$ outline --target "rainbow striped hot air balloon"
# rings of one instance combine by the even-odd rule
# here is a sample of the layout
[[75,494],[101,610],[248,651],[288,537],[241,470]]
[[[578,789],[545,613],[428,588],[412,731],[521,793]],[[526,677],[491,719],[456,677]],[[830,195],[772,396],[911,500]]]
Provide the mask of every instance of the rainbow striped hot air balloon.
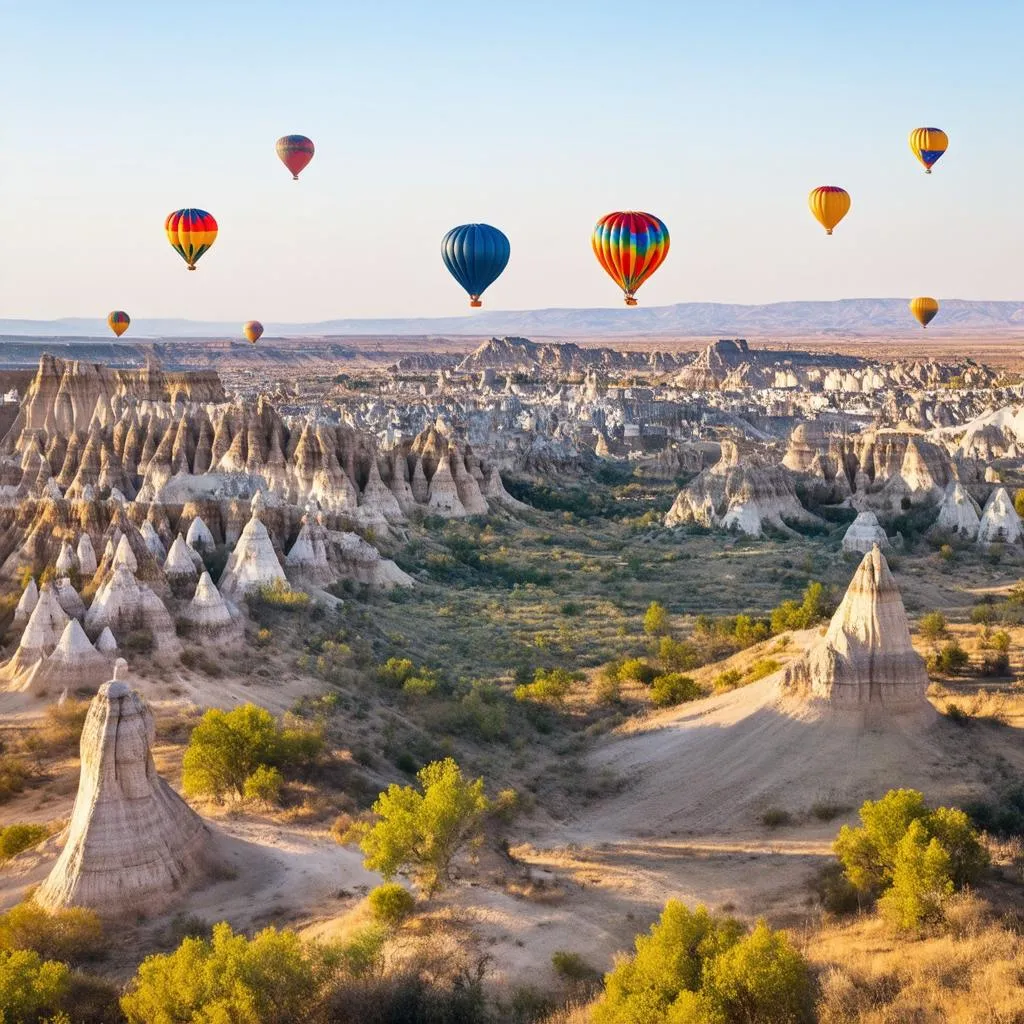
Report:
[[130,324],[130,318],[128,314],[121,310],[116,310],[109,313],[107,319],[108,325],[114,334],[118,337],[122,336],[127,330]]
[[446,233],[441,242],[441,255],[447,269],[470,296],[470,307],[481,307],[481,295],[503,272],[510,258],[510,241],[504,233],[489,224],[466,224],[457,226]]
[[931,174],[931,168],[938,161],[948,148],[948,137],[945,132],[940,129],[932,127],[920,127],[911,131],[909,137],[909,143],[911,150],[924,167],[927,174]]
[[624,211],[609,213],[597,222],[592,235],[592,249],[602,267],[623,291],[626,305],[633,306],[637,304],[635,293],[666,259],[671,244],[667,227],[658,217],[644,212]]
[[263,325],[258,321],[254,320],[250,320],[243,325],[243,333],[249,342],[255,344],[263,334],[264,330]]
[[939,311],[939,303],[934,298],[928,297],[915,297],[910,300],[909,305],[910,312],[921,325],[925,329]]
[[298,180],[299,174],[311,161],[314,155],[315,149],[313,141],[305,136],[297,134],[293,135],[287,135],[277,140],[276,151],[279,158],[292,174],[293,180]]
[[812,213],[825,229],[828,235],[832,235],[833,230],[849,211],[851,204],[850,195],[843,189],[836,186],[821,186],[811,191],[809,198],[809,205]]
[[218,233],[218,225],[213,216],[205,211],[195,208],[184,208],[171,213],[166,219],[165,228],[168,239],[171,245],[186,262],[189,270],[194,272],[196,263],[214,243]]

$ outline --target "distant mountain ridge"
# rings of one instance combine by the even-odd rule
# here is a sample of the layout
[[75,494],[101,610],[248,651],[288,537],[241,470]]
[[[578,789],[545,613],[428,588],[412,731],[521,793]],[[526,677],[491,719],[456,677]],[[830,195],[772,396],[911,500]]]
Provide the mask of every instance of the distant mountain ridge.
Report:
[[[712,336],[800,334],[805,335],[839,333],[861,335],[916,331],[904,298],[861,298],[829,301],[794,301],[755,305],[711,303],[682,303],[658,307],[491,311],[469,316],[438,318],[344,319],[305,323],[278,323],[265,321],[265,337],[401,335],[540,336],[588,336],[675,335]],[[934,333],[965,331],[1024,331],[1024,301],[953,300],[941,300],[942,309],[931,329]],[[240,337],[241,318],[235,322],[197,321],[141,318],[134,320],[124,342],[148,338],[197,338]],[[0,319],[0,336],[40,338],[110,338],[109,330],[103,318],[66,318],[48,321]]]

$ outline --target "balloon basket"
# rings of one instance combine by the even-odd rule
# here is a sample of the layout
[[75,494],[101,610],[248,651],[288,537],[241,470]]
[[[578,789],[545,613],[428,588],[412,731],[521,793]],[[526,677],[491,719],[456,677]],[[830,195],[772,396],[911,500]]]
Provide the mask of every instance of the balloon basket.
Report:
[[625,304],[632,307],[637,305],[637,301],[634,297],[630,296],[625,296]]
[[470,303],[470,308],[478,308],[482,307],[482,303],[479,299],[473,298]]
[[194,265],[189,265],[187,269],[190,271],[194,271],[196,270],[196,266]]

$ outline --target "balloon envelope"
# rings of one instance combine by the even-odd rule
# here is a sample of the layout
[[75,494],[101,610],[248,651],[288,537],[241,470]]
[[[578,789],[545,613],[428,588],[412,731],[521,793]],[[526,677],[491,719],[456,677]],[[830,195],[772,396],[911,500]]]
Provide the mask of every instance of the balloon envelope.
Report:
[[448,270],[469,295],[472,308],[481,306],[480,296],[503,272],[510,258],[510,242],[503,232],[488,224],[466,224],[455,227],[445,234],[441,244],[441,256]]
[[277,155],[292,174],[293,180],[297,180],[300,173],[312,160],[315,150],[312,140],[302,135],[287,135],[278,139],[276,146]]
[[834,186],[822,186],[812,190],[809,196],[809,205],[813,214],[826,230],[827,235],[832,235],[833,230],[849,211],[851,204],[850,196],[844,189]]
[[125,312],[120,310],[116,310],[108,313],[107,322],[109,327],[117,337],[122,336],[127,330],[130,324],[130,316]]
[[635,292],[663,263],[669,251],[670,239],[667,227],[658,217],[644,212],[624,211],[607,214],[597,222],[592,235],[592,248],[600,264],[623,291],[626,305],[636,305]]
[[909,142],[912,151],[925,168],[926,173],[931,173],[931,169],[948,148],[948,137],[945,132],[940,129],[932,127],[921,127],[910,131]]
[[212,245],[217,236],[218,228],[216,220],[208,212],[195,208],[184,208],[171,213],[166,219],[165,228],[168,239],[171,245],[186,262],[190,271],[196,269],[195,264]]
[[264,331],[263,325],[258,321],[252,320],[247,322],[243,326],[243,333],[249,342],[254,343],[259,340]]
[[928,297],[916,297],[910,300],[909,307],[912,314],[924,329],[932,321],[939,311],[939,304],[934,298]]

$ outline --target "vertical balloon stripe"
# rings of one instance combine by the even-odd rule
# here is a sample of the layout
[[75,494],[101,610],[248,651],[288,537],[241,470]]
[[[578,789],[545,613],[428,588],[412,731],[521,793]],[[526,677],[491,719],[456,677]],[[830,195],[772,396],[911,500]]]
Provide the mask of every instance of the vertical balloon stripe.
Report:
[[669,250],[669,233],[664,223],[652,215],[640,212],[626,211],[606,215],[597,224],[592,235],[592,245],[595,255],[602,267],[622,289],[628,304],[632,299],[633,293],[653,274],[664,260]]

